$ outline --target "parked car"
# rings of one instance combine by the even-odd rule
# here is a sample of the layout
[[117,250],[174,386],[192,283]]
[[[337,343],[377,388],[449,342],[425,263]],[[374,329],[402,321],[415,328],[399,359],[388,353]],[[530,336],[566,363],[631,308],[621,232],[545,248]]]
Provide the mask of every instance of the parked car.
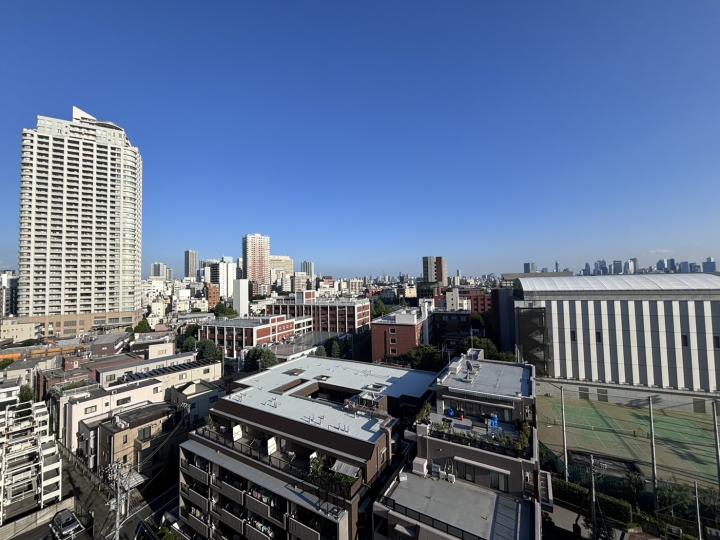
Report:
[[50,527],[53,537],[58,540],[64,540],[73,538],[77,534],[83,531],[83,527],[77,517],[71,510],[63,509],[56,514],[50,524]]

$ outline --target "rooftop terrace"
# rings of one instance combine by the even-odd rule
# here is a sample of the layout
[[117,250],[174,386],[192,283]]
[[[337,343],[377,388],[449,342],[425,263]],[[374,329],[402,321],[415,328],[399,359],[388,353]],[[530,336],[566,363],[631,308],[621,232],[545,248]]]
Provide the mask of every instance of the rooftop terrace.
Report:
[[382,419],[360,412],[356,413],[339,404],[327,401],[302,397],[296,394],[320,384],[343,389],[356,394],[364,394],[371,398],[373,394],[397,398],[404,396],[421,397],[435,380],[435,374],[423,371],[411,370],[331,358],[306,356],[279,365],[251,377],[239,381],[245,388],[223,399],[248,407],[369,442],[375,441],[381,434]]
[[452,389],[487,395],[509,397],[532,397],[533,393],[532,376],[532,367],[526,364],[484,360],[483,351],[478,349],[470,349],[467,354],[454,359],[448,368],[438,379],[438,384]]

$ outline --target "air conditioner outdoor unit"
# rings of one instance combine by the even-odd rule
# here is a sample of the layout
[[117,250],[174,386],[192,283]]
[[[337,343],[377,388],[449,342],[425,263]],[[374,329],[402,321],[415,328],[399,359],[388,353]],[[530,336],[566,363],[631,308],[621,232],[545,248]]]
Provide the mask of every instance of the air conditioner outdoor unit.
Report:
[[455,483],[456,478],[454,474],[449,474],[447,475],[447,479],[451,484]]

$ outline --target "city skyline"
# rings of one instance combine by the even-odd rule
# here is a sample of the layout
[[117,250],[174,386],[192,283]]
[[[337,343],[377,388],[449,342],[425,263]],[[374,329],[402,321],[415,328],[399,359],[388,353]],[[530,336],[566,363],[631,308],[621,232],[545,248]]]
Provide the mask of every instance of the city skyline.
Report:
[[[528,259],[578,268],[601,252],[650,261],[652,251],[670,250],[677,259],[699,260],[720,251],[720,218],[712,205],[719,195],[720,75],[706,55],[720,46],[714,23],[719,9],[713,2],[669,3],[650,12],[628,4],[618,13],[604,7],[562,2],[552,6],[461,5],[441,12],[407,4],[372,9],[358,6],[231,6],[203,12],[179,4],[172,20],[193,21],[192,32],[182,24],[168,24],[166,9],[147,5],[142,20],[93,3],[82,7],[85,32],[50,41],[55,27],[75,24],[76,13],[51,4],[30,20],[18,5],[3,6],[0,41],[5,51],[23,41],[25,61],[0,60],[9,83],[0,90],[7,112],[0,135],[0,172],[5,190],[0,204],[0,267],[17,268],[17,246],[20,132],[40,115],[63,118],[73,104],[128,130],[145,157],[143,271],[155,260],[165,261],[181,274],[183,251],[191,244],[201,253],[240,254],[242,235],[257,229],[274,238],[276,251],[313,261],[323,273],[341,275],[419,271],[418,255],[438,252],[467,274],[509,271]],[[421,213],[431,199],[452,200],[452,194],[484,206],[481,214],[448,208],[441,227],[435,219],[389,219],[384,200],[396,200],[408,213]],[[104,37],[114,28],[133,29],[119,64],[102,63],[116,48]],[[50,47],[62,58],[78,58],[94,68],[80,73],[42,61]],[[194,224],[210,218],[214,235],[207,235],[203,226],[181,227],[167,218],[166,208],[184,209]],[[361,219],[348,219],[348,194],[362,192]],[[128,66],[135,81],[117,85],[117,73]],[[379,225],[392,227],[393,235],[379,234]],[[685,21],[668,30],[667,20]]]

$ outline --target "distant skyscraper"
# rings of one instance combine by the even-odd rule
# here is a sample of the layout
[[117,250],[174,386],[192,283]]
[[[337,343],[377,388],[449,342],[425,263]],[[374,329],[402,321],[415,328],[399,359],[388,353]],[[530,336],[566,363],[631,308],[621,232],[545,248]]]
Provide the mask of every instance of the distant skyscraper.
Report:
[[308,279],[314,279],[315,274],[314,263],[310,261],[303,261],[301,267],[301,271],[305,273],[307,275]]
[[589,262],[586,262],[585,265],[584,269],[583,274],[587,276],[591,275],[591,268]]
[[716,262],[715,262],[714,258],[710,257],[708,257],[702,264],[702,271],[705,272],[716,272],[717,270]]
[[533,273],[537,271],[536,263],[532,262],[528,262],[524,263],[523,268],[524,273]]
[[185,277],[196,277],[198,268],[198,255],[196,251],[192,250],[186,250],[184,256],[185,268],[184,266],[185,273]]
[[678,272],[681,273],[690,273],[690,262],[686,261],[681,261],[678,265]]
[[612,275],[617,275],[622,274],[623,268],[623,262],[619,260],[614,260],[612,264],[611,271]]
[[173,276],[171,268],[164,263],[160,262],[155,262],[151,265],[150,278],[157,278],[165,280],[172,280]]
[[667,270],[670,272],[677,272],[677,268],[676,263],[674,258],[671,258],[667,259]]
[[555,271],[556,273],[559,272],[559,265],[558,261],[555,261]]
[[423,256],[423,281],[428,282],[437,282],[446,285],[448,284],[448,278],[447,261],[441,256]]
[[19,247],[18,315],[40,325],[46,334],[71,335],[99,326],[111,325],[126,326],[139,319],[142,312],[141,299],[142,161],[138,148],[133,146],[123,129],[109,122],[98,120],[74,106],[71,121],[38,116],[36,129],[23,129],[22,140]]
[[253,294],[269,294],[270,288],[270,249],[271,241],[269,236],[264,236],[258,233],[246,235],[243,239],[243,244],[244,278],[249,280],[252,285]]
[[666,272],[667,270],[667,263],[666,259],[659,259],[657,263],[656,267],[659,272]]

